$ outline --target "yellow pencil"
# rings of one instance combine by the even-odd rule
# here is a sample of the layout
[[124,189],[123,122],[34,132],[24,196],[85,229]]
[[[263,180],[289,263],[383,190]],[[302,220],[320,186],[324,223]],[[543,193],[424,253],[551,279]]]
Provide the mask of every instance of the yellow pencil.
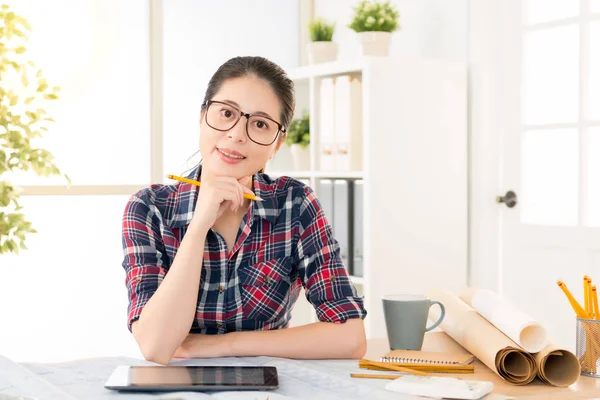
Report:
[[[168,178],[171,179],[190,184],[198,186],[200,186],[202,182],[194,180],[178,176],[172,175],[168,175]],[[263,201],[263,199],[257,196],[252,194],[244,193],[244,198],[245,198],[256,201]]]
[[588,292],[588,304],[589,312],[591,319],[595,318],[594,312],[595,312],[593,303],[592,290],[592,281],[591,277],[588,276],[587,282]]
[[392,375],[372,374],[362,374],[352,373],[350,374],[352,378],[358,378],[379,379],[388,379],[392,380],[397,379],[402,377],[402,375]]
[[[591,294],[592,307],[594,308],[594,314],[596,321],[600,319],[600,310],[598,310],[598,294],[596,291],[596,285],[592,285]],[[596,373],[596,363],[600,355],[598,351],[598,343],[600,345],[597,333],[592,339],[596,345],[596,347],[592,349],[592,355],[591,364],[593,373]]]
[[598,303],[597,289],[595,284],[591,287],[592,291],[592,295],[594,310],[595,314],[595,318],[596,320],[600,320],[600,311]]
[[573,296],[567,287],[563,282],[559,280],[557,283],[558,285],[565,294],[567,298],[575,312],[577,316],[576,317],[589,319],[589,315],[581,306]]
[[404,367],[396,366],[390,363],[380,362],[364,359],[359,360],[359,365],[361,368],[365,368],[368,366],[384,367],[388,370],[407,373],[410,374],[422,376],[431,376],[430,374],[425,372],[416,370],[409,368]]
[[583,305],[586,312],[586,313],[590,314],[591,313],[589,307],[589,293],[588,276],[584,274],[583,281],[583,286],[584,300]]

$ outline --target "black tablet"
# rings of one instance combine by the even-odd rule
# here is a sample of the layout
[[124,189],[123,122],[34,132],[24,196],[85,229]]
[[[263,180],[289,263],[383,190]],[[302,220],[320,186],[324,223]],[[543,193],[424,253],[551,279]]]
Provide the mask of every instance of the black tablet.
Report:
[[120,366],[115,369],[104,385],[107,389],[123,391],[205,391],[228,390],[265,390],[276,389],[279,385],[276,367],[260,366]]

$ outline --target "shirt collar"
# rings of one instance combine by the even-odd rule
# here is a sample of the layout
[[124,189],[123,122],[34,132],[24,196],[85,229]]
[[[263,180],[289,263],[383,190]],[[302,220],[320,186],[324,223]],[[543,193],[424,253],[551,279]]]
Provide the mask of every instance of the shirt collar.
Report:
[[[174,214],[171,220],[170,226],[173,228],[179,228],[187,225],[191,222],[198,195],[198,186],[189,183],[179,182],[174,184],[176,190],[176,194],[174,208]],[[201,167],[197,165],[188,175],[184,176],[189,179],[198,180],[200,175]]]
[[[277,221],[279,213],[275,196],[276,184],[266,175],[258,173],[253,176],[253,190],[255,195],[263,199],[263,201],[251,201],[251,216],[253,220],[256,217],[262,218],[273,224]],[[175,212],[170,224],[171,228],[179,228],[187,225],[191,222],[196,205],[198,194],[198,187],[192,184],[180,182],[175,184],[177,190],[177,194],[174,206]],[[201,172],[201,166],[198,166],[185,177],[189,179],[199,180]]]
[[272,181],[268,175],[258,173],[254,175],[253,182],[253,190],[255,195],[263,199],[263,201],[252,201],[251,208],[252,217],[259,217],[264,219],[273,224],[276,223],[279,213],[279,209],[278,209],[275,195],[276,191],[276,183]]

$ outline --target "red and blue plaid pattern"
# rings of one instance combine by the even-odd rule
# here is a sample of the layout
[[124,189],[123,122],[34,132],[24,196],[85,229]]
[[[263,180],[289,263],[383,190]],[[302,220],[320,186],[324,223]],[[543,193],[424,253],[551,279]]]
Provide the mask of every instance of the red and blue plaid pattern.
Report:
[[[212,334],[236,331],[276,329],[287,327],[291,318],[290,313],[303,285],[308,300],[315,308],[319,320],[337,323],[343,322],[350,318],[363,318],[367,315],[362,301],[350,280],[339,253],[339,245],[332,235],[332,230],[312,189],[299,181],[288,177],[273,179],[264,174],[255,174],[253,182],[254,193],[265,201],[253,201],[240,225],[236,242],[229,254],[224,239],[211,229],[206,238],[196,313],[190,332]],[[129,297],[128,316],[128,330],[139,317],[144,306],[159,286],[173,261],[180,243],[192,218],[198,193],[196,186],[179,182],[172,185],[153,185],[133,195],[128,202],[124,212],[122,228],[123,260]],[[201,172],[198,167],[189,177],[197,180]]]

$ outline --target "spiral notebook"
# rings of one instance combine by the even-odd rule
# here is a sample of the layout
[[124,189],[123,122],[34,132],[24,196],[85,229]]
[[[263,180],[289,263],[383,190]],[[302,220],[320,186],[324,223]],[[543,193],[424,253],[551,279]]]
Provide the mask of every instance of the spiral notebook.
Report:
[[421,351],[407,350],[392,350],[382,356],[380,361],[387,362],[413,364],[453,365],[468,365],[476,358],[468,351],[443,332],[430,332],[425,335],[423,346]]
[[424,364],[447,365],[468,365],[473,361],[474,356],[468,353],[455,353],[451,354],[447,353],[431,352],[404,350],[394,350],[385,354],[379,361],[407,364]]

